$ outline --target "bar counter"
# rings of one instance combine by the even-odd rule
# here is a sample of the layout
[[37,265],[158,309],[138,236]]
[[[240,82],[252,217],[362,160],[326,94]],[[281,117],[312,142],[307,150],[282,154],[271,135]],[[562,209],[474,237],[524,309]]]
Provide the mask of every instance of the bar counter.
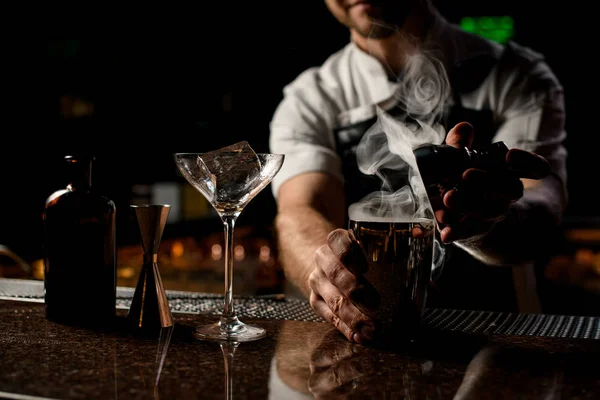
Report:
[[511,318],[511,324],[519,328],[508,334],[494,334],[489,316],[481,315],[475,328],[465,319],[452,323],[449,315],[469,315],[473,313],[443,311],[428,319],[420,340],[389,349],[350,343],[326,322],[302,319],[297,307],[309,307],[304,303],[273,300],[266,312],[288,307],[297,311],[279,318],[253,318],[250,307],[242,308],[241,319],[246,322],[259,324],[268,330],[267,337],[257,341],[237,344],[223,344],[199,341],[192,336],[195,325],[216,320],[211,313],[178,311],[171,303],[175,327],[164,329],[154,335],[138,335],[125,328],[126,307],[118,307],[118,325],[110,330],[96,330],[52,323],[45,319],[43,302],[34,296],[1,296],[0,305],[0,397],[14,399],[308,399],[316,398],[423,399],[530,399],[600,399],[600,326],[598,318],[565,320],[570,329],[538,331],[532,335],[527,329],[535,319],[530,316]]

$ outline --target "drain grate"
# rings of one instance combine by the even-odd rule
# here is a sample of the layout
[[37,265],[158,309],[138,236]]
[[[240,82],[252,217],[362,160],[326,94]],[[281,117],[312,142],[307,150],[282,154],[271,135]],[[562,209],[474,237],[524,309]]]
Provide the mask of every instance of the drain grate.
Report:
[[[441,309],[426,309],[424,315],[424,324],[429,329],[476,334],[493,335],[511,335],[600,340],[600,317],[538,314],[526,314],[482,311]],[[322,319],[314,314],[307,301],[299,299],[289,299],[282,296],[234,297],[234,302],[236,310],[240,316],[249,318],[322,322]],[[219,313],[223,306],[222,295],[179,291],[167,291],[167,295],[172,312],[176,313],[209,314]],[[28,301],[43,303],[43,283],[39,281],[4,279],[0,278],[0,299]],[[128,309],[134,294],[134,288],[117,287],[117,309]]]
[[[235,311],[242,317],[246,317],[262,319],[293,320],[303,321],[324,322],[321,318],[315,315],[307,302],[300,299],[288,299],[281,295],[270,295],[266,296],[248,297],[238,296],[234,298]],[[172,313],[211,314],[217,314],[223,310],[223,296],[218,294],[167,290],[167,296]],[[0,299],[11,300],[17,300],[43,303],[44,299],[43,282],[39,281],[7,279],[0,278]],[[117,287],[117,298],[116,305],[118,309],[129,309],[135,289],[128,287]]]
[[582,339],[593,339],[600,340],[600,317],[538,314],[526,314],[495,312],[440,309],[427,309],[424,314],[424,324],[430,329],[469,333],[477,333],[489,335],[511,335]]

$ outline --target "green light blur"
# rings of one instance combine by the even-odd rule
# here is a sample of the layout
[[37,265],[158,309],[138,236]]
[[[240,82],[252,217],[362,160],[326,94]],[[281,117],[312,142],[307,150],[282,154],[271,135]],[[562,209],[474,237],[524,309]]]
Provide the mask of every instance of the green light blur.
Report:
[[514,33],[514,19],[510,16],[478,16],[476,17],[463,17],[460,21],[460,27],[464,30],[499,43],[505,43],[513,37]]

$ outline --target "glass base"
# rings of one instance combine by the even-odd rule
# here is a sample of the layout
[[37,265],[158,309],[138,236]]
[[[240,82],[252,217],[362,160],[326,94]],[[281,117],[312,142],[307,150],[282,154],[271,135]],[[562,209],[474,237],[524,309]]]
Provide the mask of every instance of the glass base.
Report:
[[246,324],[238,320],[236,316],[232,318],[221,318],[221,320],[215,323],[196,327],[194,333],[194,337],[200,340],[215,341],[221,342],[225,341],[238,342],[246,342],[260,339],[266,336],[266,329],[253,325]]

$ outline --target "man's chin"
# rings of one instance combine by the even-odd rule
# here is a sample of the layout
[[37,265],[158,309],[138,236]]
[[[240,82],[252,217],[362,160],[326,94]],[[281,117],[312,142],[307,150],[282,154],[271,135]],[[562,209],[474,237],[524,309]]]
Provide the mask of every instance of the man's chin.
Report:
[[398,27],[388,26],[384,26],[376,23],[372,23],[368,26],[359,27],[355,29],[358,34],[363,37],[369,39],[384,39],[389,37],[393,35],[398,31]]

